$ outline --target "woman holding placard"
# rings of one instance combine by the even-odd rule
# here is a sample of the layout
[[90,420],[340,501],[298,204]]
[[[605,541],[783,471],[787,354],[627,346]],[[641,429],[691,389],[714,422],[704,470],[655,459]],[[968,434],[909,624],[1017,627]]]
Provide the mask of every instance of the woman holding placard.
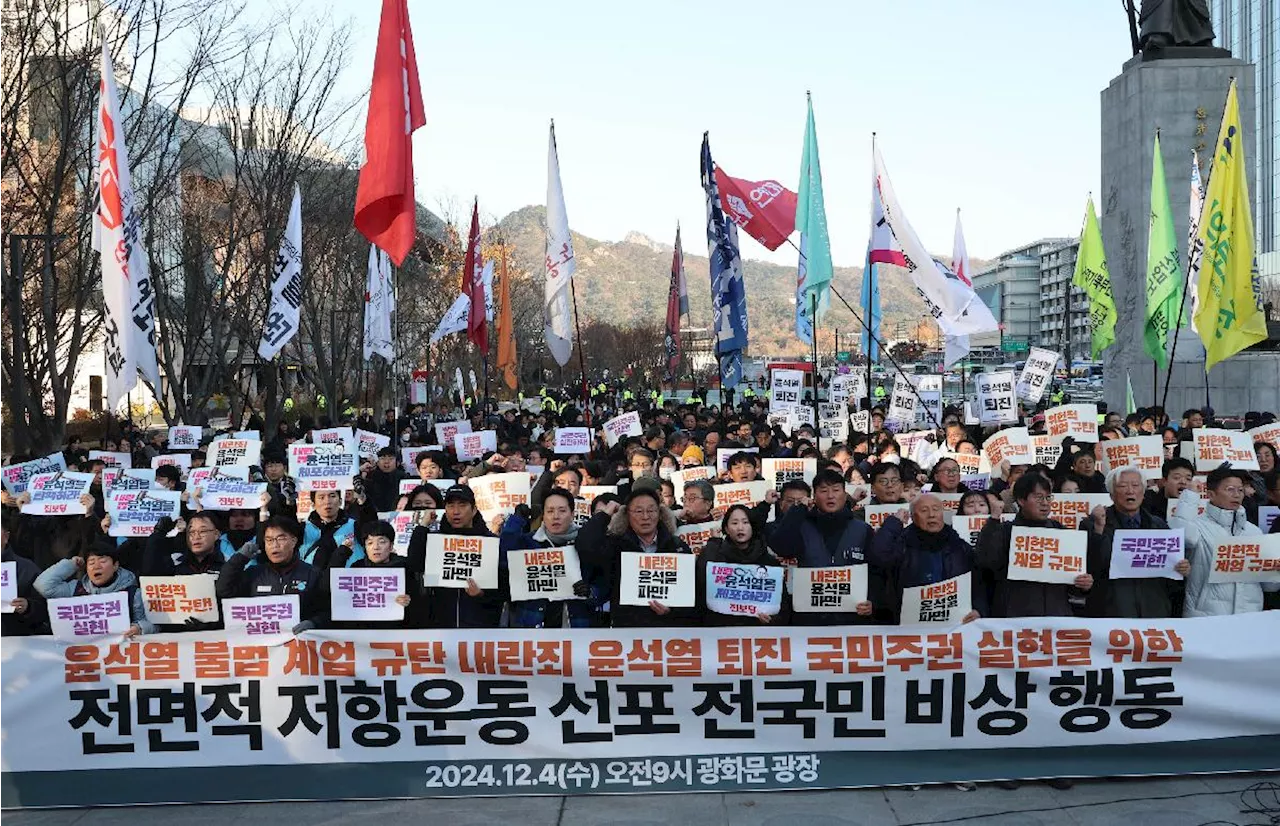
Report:
[[762,536],[757,535],[757,526],[751,521],[751,509],[742,504],[735,504],[729,508],[722,519],[721,536],[709,539],[698,558],[697,571],[697,590],[698,608],[703,625],[720,627],[735,626],[754,626],[776,622],[785,623],[789,614],[789,607],[785,599],[779,613],[729,614],[718,612],[707,604],[707,565],[718,563],[739,566],[781,568],[782,562],[768,549]]
[[[500,536],[501,564],[510,568],[511,553],[539,549],[561,549],[576,557],[575,543],[580,529],[575,523],[575,496],[564,488],[551,488],[542,501],[541,526],[530,533],[531,523],[527,509],[520,508],[506,520]],[[599,568],[581,572],[582,590],[586,590],[587,598],[565,600],[535,599],[512,601],[509,614],[511,626],[523,628],[563,627],[586,628],[595,627],[600,603],[607,599],[608,584]]]

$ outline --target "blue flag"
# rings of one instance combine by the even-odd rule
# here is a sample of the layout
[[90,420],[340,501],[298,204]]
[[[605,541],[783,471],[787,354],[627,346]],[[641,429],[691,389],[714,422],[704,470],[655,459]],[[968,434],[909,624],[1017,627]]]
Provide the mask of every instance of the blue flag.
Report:
[[715,168],[710,149],[708,133],[704,133],[701,154],[701,179],[707,206],[707,235],[712,295],[713,325],[722,386],[726,388],[734,388],[742,380],[742,352],[748,344],[748,323],[745,287],[741,266],[736,223],[725,219],[714,174]]
[[861,331],[861,351],[874,361],[878,361],[880,357],[879,346],[875,339],[881,339],[881,315],[879,281],[876,267],[868,257],[862,280],[859,310],[875,338],[870,337],[866,328]]

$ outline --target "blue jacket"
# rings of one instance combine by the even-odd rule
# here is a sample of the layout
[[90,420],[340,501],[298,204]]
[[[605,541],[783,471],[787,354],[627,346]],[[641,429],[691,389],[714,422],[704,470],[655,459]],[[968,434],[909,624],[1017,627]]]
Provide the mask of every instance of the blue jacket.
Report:
[[896,622],[901,623],[902,592],[905,588],[933,584],[970,572],[971,606],[982,616],[988,616],[989,608],[986,591],[981,577],[974,572],[973,549],[948,525],[936,539],[932,539],[914,526],[904,526],[896,516],[889,516],[875,534],[868,555],[869,563],[882,571],[886,578],[886,600]]
[[[557,626],[561,615],[561,606],[567,607],[570,627],[579,628],[594,627],[600,606],[607,598],[608,584],[597,568],[594,578],[586,569],[582,572],[591,590],[591,598],[551,602],[545,598],[511,603],[509,617],[511,627],[541,628],[546,626],[548,614],[552,617],[553,627]],[[554,546],[542,529],[532,533],[528,532],[529,520],[514,513],[504,523],[500,537],[500,568],[509,570],[507,552],[539,549]]]
[[[353,551],[345,567],[350,567],[356,562],[366,557],[362,543],[355,536],[356,522],[345,513],[340,512],[337,519],[330,523],[322,523],[316,513],[312,512],[304,524],[303,538],[299,550],[299,556],[302,561],[312,565],[317,565],[317,546],[326,535],[333,539],[335,546],[341,545],[348,536],[354,537]],[[326,568],[330,567],[326,555],[320,554],[319,567]]]
[[[829,514],[794,505],[782,519],[775,523],[775,528],[767,537],[768,546],[781,558],[796,558],[798,567],[817,568],[866,564],[868,551],[872,540],[872,530],[865,522],[857,518],[848,508]],[[878,567],[872,566],[868,573],[868,598],[876,613],[869,617],[843,612],[817,613],[792,613],[792,625],[863,625],[889,621],[884,594],[884,578]]]

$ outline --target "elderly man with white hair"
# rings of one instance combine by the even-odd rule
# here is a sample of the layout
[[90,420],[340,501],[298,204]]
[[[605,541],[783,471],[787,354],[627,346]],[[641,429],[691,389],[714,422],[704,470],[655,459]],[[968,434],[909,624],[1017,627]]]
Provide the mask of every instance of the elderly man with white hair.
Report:
[[[1092,518],[1081,521],[1080,529],[1089,532],[1089,568],[1094,580],[1094,586],[1087,595],[1086,609],[1089,616],[1123,618],[1169,618],[1174,616],[1174,599],[1181,594],[1182,581],[1165,578],[1109,578],[1115,530],[1166,530],[1170,527],[1162,518],[1144,509],[1145,480],[1141,471],[1132,465],[1112,469],[1104,481],[1113,504],[1107,507],[1098,506],[1092,513]],[[1173,569],[1184,577],[1191,567],[1184,558]]]

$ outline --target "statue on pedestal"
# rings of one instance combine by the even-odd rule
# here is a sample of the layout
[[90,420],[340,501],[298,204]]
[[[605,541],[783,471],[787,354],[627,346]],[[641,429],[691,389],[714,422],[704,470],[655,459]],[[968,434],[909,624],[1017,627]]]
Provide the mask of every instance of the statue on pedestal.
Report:
[[1135,7],[1135,0],[1126,0],[1126,7],[1129,17],[1131,38],[1135,56],[1141,54],[1144,60],[1178,57],[1221,56],[1228,54],[1224,50],[1213,48],[1214,34],[1208,0],[1142,0],[1140,13]]

